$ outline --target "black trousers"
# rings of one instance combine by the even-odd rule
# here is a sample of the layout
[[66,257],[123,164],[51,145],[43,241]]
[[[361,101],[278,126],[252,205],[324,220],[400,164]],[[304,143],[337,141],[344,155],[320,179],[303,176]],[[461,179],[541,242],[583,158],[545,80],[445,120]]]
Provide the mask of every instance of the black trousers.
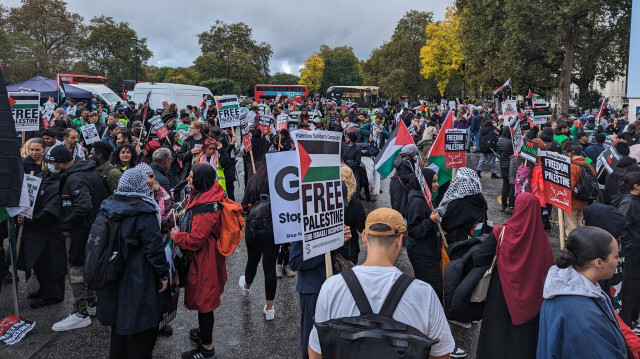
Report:
[[212,334],[214,323],[214,318],[213,311],[205,313],[198,312],[198,320],[200,332],[200,336],[203,345],[207,345],[212,344]]
[[235,201],[234,186],[234,182],[236,181],[225,181],[228,198],[234,201]]
[[287,266],[289,263],[289,259],[291,243],[284,243],[280,245],[279,246],[279,251],[277,259],[277,264],[280,265]]
[[139,333],[128,335],[120,335],[116,334],[115,326],[111,326],[111,333],[109,359],[148,359],[152,358],[152,354],[158,334],[158,328],[153,328]]
[[67,258],[65,238],[61,236],[56,236],[47,240],[47,242],[40,255],[33,265],[33,269],[38,279],[43,300],[50,302],[56,302],[64,299],[65,291],[65,279],[67,271]]
[[515,199],[515,190],[513,185],[509,183],[509,168],[501,168],[502,188],[501,196],[502,200],[502,208],[506,208],[508,204],[509,207],[514,207]]
[[418,240],[412,239],[407,242],[407,254],[414,270],[414,277],[427,283],[433,288],[442,303],[443,297],[443,288],[442,275],[440,267],[441,260],[441,256],[439,244],[431,238]]
[[640,312],[640,253],[635,253],[626,256],[623,271],[623,276],[621,292],[622,308],[619,314],[620,318],[628,325],[631,326],[632,322],[638,319]]
[[277,279],[275,269],[278,253],[278,246],[274,244],[273,236],[266,238],[256,238],[250,229],[245,232],[245,241],[248,253],[248,258],[245,270],[245,280],[247,284],[252,284],[256,274],[258,265],[262,258],[262,263],[265,280],[265,288],[266,300],[274,300],[277,286]]

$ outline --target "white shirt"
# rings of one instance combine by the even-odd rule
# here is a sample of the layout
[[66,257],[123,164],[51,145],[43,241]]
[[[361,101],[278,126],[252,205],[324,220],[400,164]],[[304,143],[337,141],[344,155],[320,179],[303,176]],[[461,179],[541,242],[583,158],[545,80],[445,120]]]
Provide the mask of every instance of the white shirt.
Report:
[[[439,339],[438,343],[431,347],[431,356],[441,356],[452,352],[456,346],[442,307],[435,292],[430,285],[416,278],[405,292],[393,315],[394,319],[414,327],[432,339]],[[351,293],[341,275],[335,275],[325,281],[321,288],[317,302],[315,316],[315,321],[320,323],[331,319],[361,315]],[[356,266],[353,269],[364,291],[374,313],[378,313],[392,286],[402,273],[397,267]],[[314,327],[311,332],[308,345],[317,353],[321,354],[321,349],[316,328]]]

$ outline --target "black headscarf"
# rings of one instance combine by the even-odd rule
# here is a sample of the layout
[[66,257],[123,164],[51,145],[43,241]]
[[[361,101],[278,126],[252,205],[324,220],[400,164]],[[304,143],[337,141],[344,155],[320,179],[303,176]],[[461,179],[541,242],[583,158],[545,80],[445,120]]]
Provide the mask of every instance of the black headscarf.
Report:
[[194,189],[199,193],[204,193],[211,189],[217,177],[215,169],[211,165],[207,163],[198,163],[193,166],[192,169],[193,174],[192,181]]
[[511,139],[511,134],[510,127],[505,125],[502,130],[502,132],[501,137],[505,137],[506,138]]
[[422,171],[423,175],[425,179],[425,182],[430,191],[431,190],[433,181],[433,178],[436,174],[436,172],[428,168],[423,168]]

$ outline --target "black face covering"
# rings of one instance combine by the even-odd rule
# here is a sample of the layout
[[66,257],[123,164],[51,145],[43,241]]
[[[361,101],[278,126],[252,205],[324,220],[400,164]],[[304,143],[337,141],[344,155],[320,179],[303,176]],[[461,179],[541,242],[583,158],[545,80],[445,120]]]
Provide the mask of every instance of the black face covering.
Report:
[[195,190],[199,193],[208,192],[206,191],[210,190],[216,180],[216,172],[214,168],[209,164],[205,163],[198,163],[193,166],[192,169],[193,174],[192,179],[193,186]]

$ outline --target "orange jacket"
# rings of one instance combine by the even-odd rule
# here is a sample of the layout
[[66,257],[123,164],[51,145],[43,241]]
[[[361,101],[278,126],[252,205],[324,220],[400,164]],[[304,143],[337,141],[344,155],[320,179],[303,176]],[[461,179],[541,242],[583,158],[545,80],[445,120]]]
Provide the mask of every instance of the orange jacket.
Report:
[[[571,160],[571,170],[570,168],[571,176],[571,190],[573,191],[576,185],[580,181],[581,175],[581,168],[578,164],[585,166],[589,169],[595,174],[594,170],[591,166],[587,164],[583,156],[574,156]],[[589,204],[585,201],[579,200],[572,196],[571,205],[572,210],[579,209],[583,209]]]

